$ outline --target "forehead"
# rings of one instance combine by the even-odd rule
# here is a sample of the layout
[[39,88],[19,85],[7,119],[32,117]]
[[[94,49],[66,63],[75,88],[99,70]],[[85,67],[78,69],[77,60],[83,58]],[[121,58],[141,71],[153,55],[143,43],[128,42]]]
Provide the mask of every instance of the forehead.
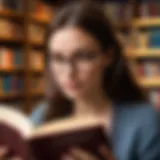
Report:
[[100,46],[97,40],[93,38],[90,34],[82,30],[81,29],[68,27],[69,28],[64,28],[57,31],[52,35],[49,41],[49,50],[52,51],[58,51],[64,53],[71,53],[78,49],[88,49],[88,48],[93,50],[99,50],[100,48]]

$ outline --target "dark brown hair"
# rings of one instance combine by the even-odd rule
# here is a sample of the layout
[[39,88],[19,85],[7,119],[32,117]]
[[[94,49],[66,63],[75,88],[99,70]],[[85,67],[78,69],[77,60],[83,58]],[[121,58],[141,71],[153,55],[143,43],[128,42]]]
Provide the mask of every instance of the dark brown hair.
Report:
[[[103,83],[103,87],[109,98],[115,103],[131,103],[139,101],[143,101],[145,97],[138,85],[135,82],[128,67],[126,59],[122,51],[122,48],[120,44],[115,35],[114,27],[108,17],[104,14],[102,6],[94,3],[75,2],[64,7],[57,13],[53,20],[53,23],[51,23],[47,36],[46,45],[47,46],[49,38],[58,29],[68,26],[73,26],[78,27],[86,31],[91,34],[94,38],[98,40],[106,54],[108,49],[112,49],[112,59],[113,57],[112,63],[104,72]],[[50,82],[47,82],[49,91],[49,96],[50,108],[48,111],[48,118],[55,118],[55,117],[69,114],[72,110],[72,103],[55,89],[53,77],[47,77],[47,80],[50,80]],[[46,59],[46,69],[48,69],[48,73],[50,73],[47,65],[48,59]],[[50,53],[47,51],[48,55]],[[50,74],[47,75],[50,76]]]

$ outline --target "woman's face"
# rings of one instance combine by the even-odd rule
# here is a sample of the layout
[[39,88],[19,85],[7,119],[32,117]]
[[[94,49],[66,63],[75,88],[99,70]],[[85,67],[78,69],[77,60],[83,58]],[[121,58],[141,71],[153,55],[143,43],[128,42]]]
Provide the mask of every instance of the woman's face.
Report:
[[101,87],[102,81],[102,77],[104,68],[108,65],[108,60],[105,54],[102,54],[101,47],[97,41],[91,35],[81,29],[68,27],[66,28],[60,29],[54,33],[51,37],[49,41],[49,51],[50,53],[49,64],[51,71],[52,76],[53,76],[57,86],[68,98],[73,99],[77,99],[81,97],[87,96],[87,95],[97,91]]

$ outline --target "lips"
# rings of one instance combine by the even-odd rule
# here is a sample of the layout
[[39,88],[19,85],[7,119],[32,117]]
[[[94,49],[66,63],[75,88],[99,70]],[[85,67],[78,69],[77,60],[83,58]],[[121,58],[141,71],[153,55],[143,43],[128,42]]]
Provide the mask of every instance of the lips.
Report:
[[65,86],[70,89],[78,88],[77,87],[78,85],[74,82],[68,82],[68,84],[67,82]]

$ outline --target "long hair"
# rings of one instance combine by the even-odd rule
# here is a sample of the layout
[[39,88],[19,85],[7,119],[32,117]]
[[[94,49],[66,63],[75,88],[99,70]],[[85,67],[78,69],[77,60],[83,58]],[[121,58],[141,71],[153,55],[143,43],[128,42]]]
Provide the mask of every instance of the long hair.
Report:
[[115,103],[122,103],[127,102],[132,103],[138,101],[143,101],[145,98],[144,94],[141,89],[136,83],[132,76],[131,71],[130,71],[120,43],[117,39],[115,33],[113,24],[111,22],[104,12],[102,6],[95,3],[77,2],[70,4],[61,8],[54,18],[53,21],[49,27],[46,40],[46,50],[47,54],[46,61],[46,73],[48,73],[47,80],[51,80],[47,83],[49,91],[49,104],[50,106],[48,112],[47,119],[52,119],[59,116],[63,116],[68,114],[72,112],[72,102],[70,101],[56,90],[54,83],[54,77],[51,76],[49,69],[48,62],[49,54],[47,45],[50,38],[58,29],[63,28],[67,26],[73,26],[78,27],[86,31],[91,34],[94,38],[98,40],[104,50],[104,54],[107,54],[107,50],[112,49],[112,62],[110,66],[105,69],[103,76],[103,88],[108,97]]

